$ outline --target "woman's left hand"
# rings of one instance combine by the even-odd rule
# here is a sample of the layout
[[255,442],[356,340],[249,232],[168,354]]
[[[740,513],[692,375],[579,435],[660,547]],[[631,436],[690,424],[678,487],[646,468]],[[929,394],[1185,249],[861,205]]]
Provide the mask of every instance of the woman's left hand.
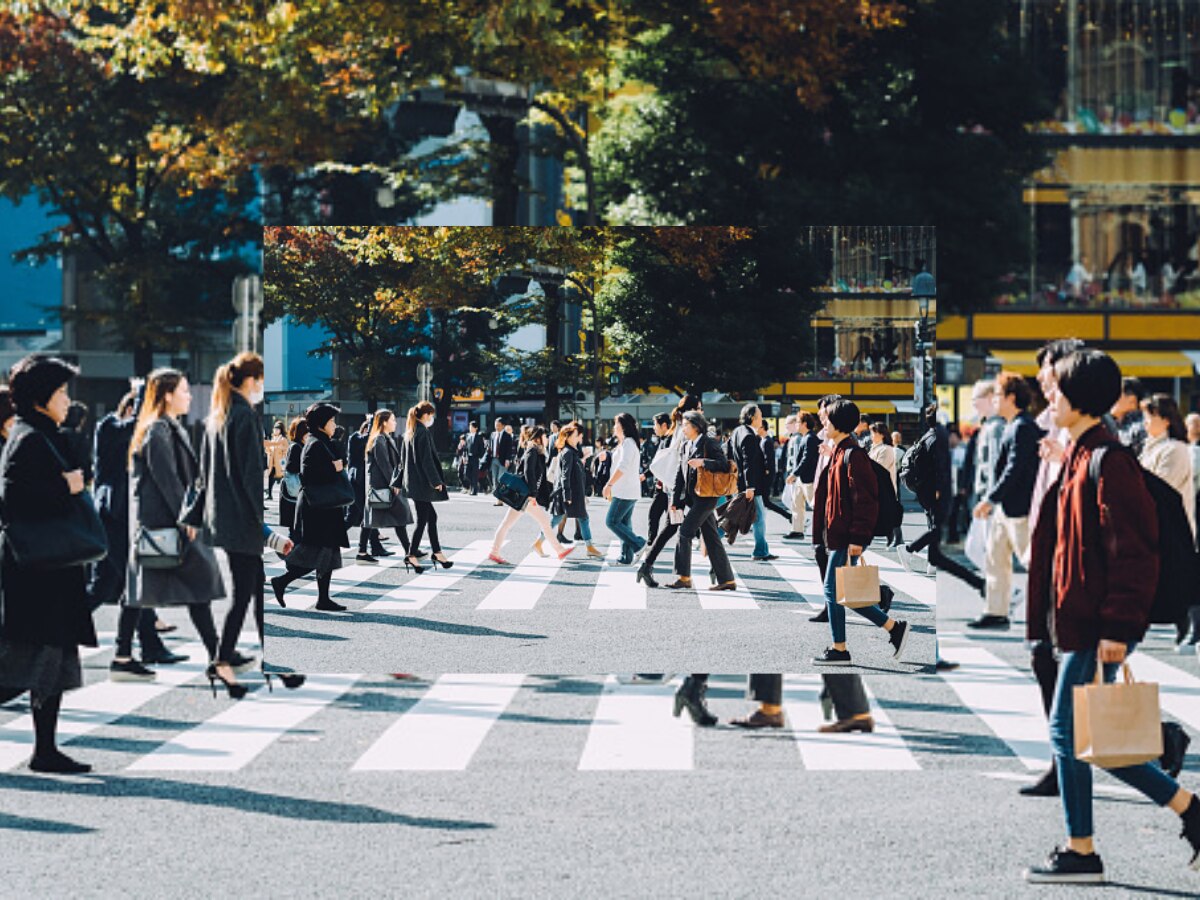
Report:
[[602,492],[603,497],[607,500],[611,500],[611,493],[612,495],[611,487],[605,486]]

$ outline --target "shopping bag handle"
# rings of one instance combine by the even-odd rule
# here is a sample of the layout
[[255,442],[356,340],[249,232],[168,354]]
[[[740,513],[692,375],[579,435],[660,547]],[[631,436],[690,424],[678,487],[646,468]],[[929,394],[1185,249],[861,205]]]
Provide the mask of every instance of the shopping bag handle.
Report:
[[[1123,674],[1125,684],[1132,684],[1135,682],[1128,661],[1120,663]],[[1103,664],[1097,658],[1096,669],[1093,684],[1098,685],[1103,685]]]

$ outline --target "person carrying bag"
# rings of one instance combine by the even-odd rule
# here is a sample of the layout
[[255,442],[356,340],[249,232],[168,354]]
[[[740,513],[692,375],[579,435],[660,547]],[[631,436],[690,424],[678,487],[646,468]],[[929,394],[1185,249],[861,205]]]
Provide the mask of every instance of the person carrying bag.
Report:
[[1135,765],[1157,759],[1163,754],[1159,685],[1134,681],[1129,663],[1121,664],[1124,681],[1107,684],[1101,680],[1101,669],[1098,665],[1094,682],[1073,687],[1074,702],[1075,758],[1103,768],[1116,768]]

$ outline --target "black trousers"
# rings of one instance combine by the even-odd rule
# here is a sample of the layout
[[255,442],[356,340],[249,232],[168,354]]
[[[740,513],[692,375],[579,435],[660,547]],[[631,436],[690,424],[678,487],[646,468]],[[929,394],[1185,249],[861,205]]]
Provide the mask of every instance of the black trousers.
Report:
[[[119,615],[115,648],[115,656],[125,658],[132,656],[132,639],[136,630],[143,658],[160,655],[166,649],[156,629],[157,612],[154,608],[122,607]],[[210,603],[187,605],[189,616],[209,655],[210,660],[215,657],[218,644],[217,633]]]
[[926,511],[928,530],[915,541],[908,545],[909,553],[916,553],[928,546],[928,560],[936,568],[958,578],[968,584],[975,590],[982,593],[985,586],[985,579],[976,572],[943,554],[941,550],[941,524],[934,512]]
[[437,531],[437,513],[433,503],[430,501],[414,500],[417,523],[411,541],[411,546],[413,550],[419,549],[422,539],[427,529],[430,542],[431,552],[435,554],[441,552],[441,548]]
[[666,492],[656,490],[648,514],[647,542],[652,545],[655,541],[659,531],[660,520],[667,511],[669,504],[669,498]]
[[785,518],[789,523],[789,531],[792,517],[792,512],[774,501],[768,494],[755,494],[762,497],[765,508],[774,512]]
[[268,473],[268,478],[267,499],[273,499],[273,490],[275,484],[282,481],[282,478],[276,476],[273,470]]
[[682,577],[691,577],[691,563],[692,541],[698,533],[702,538],[718,582],[722,583],[734,580],[734,574],[720,536],[714,511],[717,503],[717,498],[698,497],[694,505],[689,508],[679,529],[679,537],[675,552],[675,573]]
[[465,474],[465,486],[468,486],[472,495],[478,494],[479,484],[479,475],[480,459],[473,457],[469,457],[466,467]]
[[[749,690],[752,698],[761,704],[778,705],[782,704],[782,674],[750,674],[749,679]],[[706,685],[710,674],[693,674],[689,676],[697,685]]]
[[228,556],[233,585],[232,603],[225,617],[215,661],[229,662],[233,656],[248,611],[252,602],[256,600],[256,621],[261,621],[262,599],[264,576],[262,557],[258,555],[229,552]]

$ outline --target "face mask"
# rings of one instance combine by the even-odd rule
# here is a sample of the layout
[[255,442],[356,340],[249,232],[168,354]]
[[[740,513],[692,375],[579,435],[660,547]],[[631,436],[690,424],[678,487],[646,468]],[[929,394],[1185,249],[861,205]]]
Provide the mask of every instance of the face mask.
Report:
[[265,396],[265,392],[262,388],[251,393],[250,398],[250,403],[253,405],[257,405],[263,402]]

